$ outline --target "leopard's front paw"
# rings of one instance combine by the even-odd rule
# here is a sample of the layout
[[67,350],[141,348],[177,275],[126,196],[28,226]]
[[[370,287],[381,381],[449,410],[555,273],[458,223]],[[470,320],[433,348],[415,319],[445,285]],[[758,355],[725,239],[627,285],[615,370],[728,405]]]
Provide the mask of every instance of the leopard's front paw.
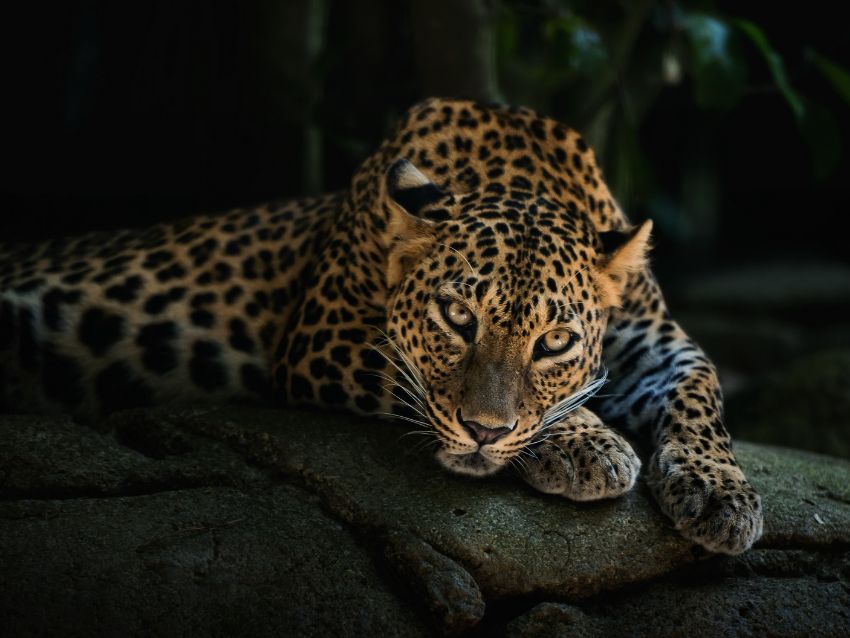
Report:
[[641,467],[641,463],[628,442],[616,432],[602,425],[594,426],[582,425],[571,431],[550,434],[547,440],[529,449],[531,454],[523,456],[523,478],[535,488],[546,493],[559,494],[576,501],[589,501],[620,496],[633,487]]
[[648,477],[648,482],[661,508],[673,521],[676,528],[687,538],[714,552],[734,555],[745,551],[762,536],[763,516],[760,498],[737,466],[707,461],[698,462],[666,447],[653,456]]

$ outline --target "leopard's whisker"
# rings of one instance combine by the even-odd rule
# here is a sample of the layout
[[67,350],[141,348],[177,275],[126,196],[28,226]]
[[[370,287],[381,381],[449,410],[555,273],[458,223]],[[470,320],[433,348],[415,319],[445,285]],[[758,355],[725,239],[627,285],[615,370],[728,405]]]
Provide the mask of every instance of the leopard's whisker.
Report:
[[540,460],[539,458],[534,451],[527,447],[520,449],[520,454],[526,454],[530,456],[539,462]]
[[411,430],[403,434],[398,437],[398,441],[412,435],[426,436],[433,437],[435,432],[428,430]]
[[529,473],[530,469],[528,465],[522,457],[518,455],[513,457],[508,462],[512,464],[516,463],[521,469],[522,473]]
[[582,388],[545,412],[541,420],[544,427],[551,425],[561,420],[565,416],[585,403],[592,398],[607,381],[608,375],[607,369],[603,369],[599,377],[588,383]]
[[400,373],[411,386],[424,396],[426,394],[425,389],[420,382],[414,381],[410,374],[403,369],[395,362],[393,358],[388,355],[375,345],[369,344],[370,347],[382,356]]
[[420,408],[425,409],[424,397],[422,397],[405,385],[400,383],[396,380],[384,375],[383,378],[389,385],[381,385],[382,388],[389,393],[396,399],[405,403],[407,401],[394,392],[393,388],[397,388],[407,394]]
[[[424,406],[420,409],[394,394],[389,386],[381,386],[386,392],[393,394],[394,398],[401,403],[410,409],[424,418],[426,419],[430,418],[422,410]],[[397,386],[403,388],[404,390],[403,386]]]
[[391,337],[391,336],[379,328],[375,328],[386,338],[388,344],[394,349],[407,369],[408,373],[413,377],[417,383],[414,384],[411,379],[411,384],[414,385],[425,394],[425,386],[420,372],[413,364],[413,363]]
[[388,412],[377,412],[376,414],[393,418],[398,419],[404,420],[412,423],[429,427],[429,424],[425,422],[409,417]]
[[480,278],[480,275],[477,270],[473,268],[471,264],[465,256],[456,249],[444,243],[440,243],[438,244],[446,248],[447,248],[457,254],[466,264],[472,272],[476,278]]

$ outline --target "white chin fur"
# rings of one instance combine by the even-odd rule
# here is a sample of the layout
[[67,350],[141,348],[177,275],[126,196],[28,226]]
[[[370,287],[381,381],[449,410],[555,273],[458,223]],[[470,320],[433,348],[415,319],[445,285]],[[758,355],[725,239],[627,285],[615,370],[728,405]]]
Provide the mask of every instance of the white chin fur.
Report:
[[448,453],[444,450],[439,450],[436,455],[437,460],[446,468],[455,473],[471,476],[476,476],[480,477],[493,474],[500,470],[502,466],[487,459],[479,453],[473,453],[461,455]]

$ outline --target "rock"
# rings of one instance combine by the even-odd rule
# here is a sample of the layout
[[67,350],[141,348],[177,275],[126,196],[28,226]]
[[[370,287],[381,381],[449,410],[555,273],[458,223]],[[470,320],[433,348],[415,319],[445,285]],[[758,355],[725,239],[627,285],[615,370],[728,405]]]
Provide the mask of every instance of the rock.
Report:
[[431,546],[410,534],[395,530],[390,533],[385,555],[394,571],[426,604],[435,621],[445,634],[460,634],[476,626],[484,617],[485,605],[477,584],[470,574],[454,561],[434,550]]
[[[776,577],[758,574],[747,577],[722,577],[723,569],[701,569],[698,583],[687,582],[692,574],[681,575],[678,582],[664,582],[589,605],[583,610],[570,605],[543,603],[508,624],[507,638],[592,638],[624,634],[662,638],[685,636],[718,636],[833,637],[846,636],[850,625],[850,595],[845,584],[838,579],[836,569],[831,580],[825,582],[807,575],[798,575]],[[847,568],[848,554],[841,557]]]
[[753,440],[796,446],[816,451],[850,458],[850,349],[821,352],[800,358],[791,365],[772,374],[727,401],[727,421],[735,433]]
[[679,536],[656,508],[642,482],[626,498],[586,505],[538,494],[507,475],[480,481],[447,474],[427,454],[415,452],[400,427],[330,413],[235,409],[120,412],[104,425],[110,432],[102,435],[66,420],[41,417],[0,417],[0,465],[5,471],[0,484],[0,635],[75,634],[209,633],[235,635],[429,635],[433,634],[586,635],[621,633],[664,635],[698,634],[700,623],[715,633],[759,634],[767,625],[777,635],[840,635],[847,626],[850,531],[850,462],[774,447],[741,443],[737,448],[741,463],[764,498],[765,535],[755,551],[738,558],[710,557]]
[[541,603],[533,608],[530,612],[512,621],[507,627],[506,638],[562,638],[605,636],[602,623],[594,619],[588,618],[580,608],[571,605],[552,603]]
[[347,635],[410,636],[429,635],[414,613],[400,603],[380,577],[368,553],[361,549],[341,523],[323,514],[315,498],[292,486],[271,486],[250,495],[230,488],[180,490],[135,497],[62,500],[28,500],[0,505],[0,550],[3,578],[0,582],[0,633],[5,636],[61,635],[66,636],[118,635],[337,636]]
[[[224,453],[209,444],[182,458],[171,457],[158,461],[121,444],[112,436],[100,434],[73,422],[70,418],[35,415],[0,415],[0,498],[25,497],[65,498],[77,496],[100,496],[142,494],[164,490],[210,485],[233,485],[249,482],[255,478],[257,472],[231,453]],[[164,425],[168,422],[164,418],[157,421],[163,429],[162,445],[168,444],[168,437],[186,437],[180,430]],[[145,415],[139,414],[135,418],[144,425]]]
[[225,411],[183,418],[182,425],[194,432],[228,442],[251,459],[295,479],[321,495],[330,508],[355,528],[379,531],[388,528],[405,528],[470,571],[486,598],[542,593],[555,596],[586,596],[631,582],[658,576],[694,558],[692,548],[651,505],[647,489],[643,485],[621,499],[587,504],[573,503],[560,497],[543,495],[506,475],[484,480],[448,474],[429,455],[412,453],[411,446],[399,438],[405,431],[394,424],[340,417],[320,412],[254,411]]

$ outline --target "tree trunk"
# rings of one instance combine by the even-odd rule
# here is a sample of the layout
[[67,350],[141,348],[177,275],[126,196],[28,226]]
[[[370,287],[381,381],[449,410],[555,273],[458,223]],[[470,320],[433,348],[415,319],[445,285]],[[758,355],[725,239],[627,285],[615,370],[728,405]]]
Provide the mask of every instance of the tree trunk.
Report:
[[467,98],[489,102],[501,100],[497,77],[493,28],[494,11],[492,2],[485,0],[411,0],[411,16],[416,63],[419,75],[419,84],[424,96]]

